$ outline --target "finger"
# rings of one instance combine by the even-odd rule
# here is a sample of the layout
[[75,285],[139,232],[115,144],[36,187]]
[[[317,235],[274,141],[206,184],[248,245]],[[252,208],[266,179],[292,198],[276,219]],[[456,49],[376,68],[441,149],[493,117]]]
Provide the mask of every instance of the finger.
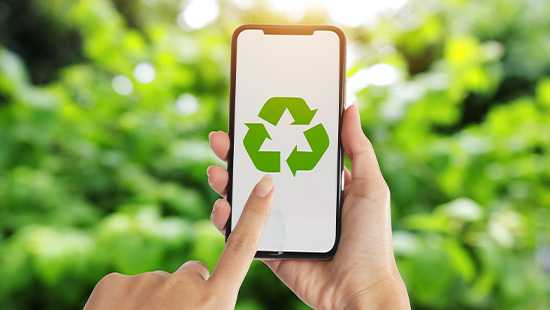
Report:
[[236,292],[241,285],[258,248],[262,233],[270,212],[274,194],[273,180],[270,175],[265,175],[255,187],[250,196],[245,206],[236,226],[228,238],[226,246],[210,278],[211,282],[226,288],[233,288]]
[[346,197],[349,191],[351,182],[352,181],[352,177],[351,173],[347,167],[344,167],[344,190],[343,194],[344,198]]
[[177,273],[184,272],[182,273],[187,273],[192,275],[195,274],[205,280],[206,280],[210,277],[210,273],[208,268],[205,263],[201,262],[202,261],[190,260],[192,261],[188,261],[181,266],[180,266],[176,272]]
[[226,224],[230,214],[231,210],[229,203],[224,199],[218,199],[215,203],[211,215],[211,220],[215,227],[225,236]]
[[229,135],[225,132],[219,131],[209,133],[209,139],[211,147],[217,157],[226,162],[227,162],[228,158],[228,153],[230,146],[230,142]]
[[215,190],[219,194],[224,197],[226,196],[227,192],[228,174],[227,170],[219,165],[214,165],[207,168],[208,181],[211,188]]
[[387,186],[383,178],[372,146],[370,142],[363,132],[361,126],[359,112],[355,104],[349,107],[344,113],[342,129],[342,142],[344,151],[350,159],[353,173],[351,175],[352,179],[349,194],[360,198],[384,199],[387,191]]

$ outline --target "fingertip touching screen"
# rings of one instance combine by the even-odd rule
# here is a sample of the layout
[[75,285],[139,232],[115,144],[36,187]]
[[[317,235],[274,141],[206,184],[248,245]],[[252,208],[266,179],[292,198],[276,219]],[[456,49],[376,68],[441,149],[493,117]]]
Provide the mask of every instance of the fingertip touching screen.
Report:
[[340,37],[332,30],[316,30],[310,35],[265,34],[261,29],[246,29],[239,33],[237,38],[234,95],[233,156],[231,182],[231,198],[232,210],[231,231],[235,228],[247,200],[254,186],[267,173],[273,177],[275,190],[273,206],[259,246],[259,251],[271,251],[325,253],[335,247],[339,190],[339,126],[341,103],[341,86]]

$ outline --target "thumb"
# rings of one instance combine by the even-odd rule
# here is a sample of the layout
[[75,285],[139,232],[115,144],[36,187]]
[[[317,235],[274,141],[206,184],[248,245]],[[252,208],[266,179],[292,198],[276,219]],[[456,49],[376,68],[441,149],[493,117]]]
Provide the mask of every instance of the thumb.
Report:
[[362,131],[359,113],[357,106],[353,104],[344,112],[342,130],[342,143],[344,150],[351,162],[352,173],[351,174],[351,187],[350,191],[351,195],[357,198],[368,198],[378,201],[383,201],[387,199],[388,192],[387,185],[381,173],[379,166],[372,144]]
[[351,105],[344,113],[342,129],[342,142],[344,150],[351,162],[351,181],[349,185],[349,191],[345,199],[342,211],[342,218],[345,223],[342,226],[342,240],[347,240],[352,246],[364,245],[367,239],[372,245],[383,245],[385,250],[391,248],[391,225],[390,194],[389,189],[381,173],[374,150],[369,140],[362,131],[359,113],[356,105]]

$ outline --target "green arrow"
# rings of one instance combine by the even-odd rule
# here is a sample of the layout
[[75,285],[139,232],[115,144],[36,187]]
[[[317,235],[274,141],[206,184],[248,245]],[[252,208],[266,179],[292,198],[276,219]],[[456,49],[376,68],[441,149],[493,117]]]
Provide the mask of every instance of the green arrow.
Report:
[[313,169],[317,164],[328,148],[329,144],[329,138],[323,124],[317,124],[317,125],[305,131],[304,134],[311,148],[311,151],[298,151],[296,146],[287,159],[287,163],[293,175],[296,176],[297,170],[301,170],[308,171]]
[[258,116],[273,125],[276,126],[286,109],[288,109],[294,120],[293,125],[309,125],[311,121],[316,113],[317,109],[311,111],[304,99],[296,97],[272,97],[264,104]]
[[263,172],[280,172],[280,153],[275,151],[259,151],[266,138],[272,140],[264,125],[260,123],[244,123],[249,129],[243,141],[244,146],[254,165],[257,169]]

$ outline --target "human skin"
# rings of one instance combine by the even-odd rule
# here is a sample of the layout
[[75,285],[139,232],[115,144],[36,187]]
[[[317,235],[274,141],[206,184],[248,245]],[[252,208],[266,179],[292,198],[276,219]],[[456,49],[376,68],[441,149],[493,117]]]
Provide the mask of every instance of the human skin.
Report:
[[164,271],[154,271],[132,276],[128,276],[116,273],[112,273],[104,277],[95,287],[84,308],[86,310],[99,310],[152,309],[234,309],[237,298],[238,292],[256,252],[266,222],[270,212],[274,194],[273,182],[270,176],[264,176],[253,190],[244,208],[239,222],[230,237],[211,276],[208,268],[204,263],[197,261],[189,261],[184,264],[175,272],[171,274]]
[[[342,212],[342,231],[338,251],[333,259],[324,261],[302,260],[264,260],[273,271],[296,295],[313,308],[322,309],[410,309],[407,292],[396,266],[392,250],[389,190],[381,174],[371,145],[361,130],[357,108],[353,106],[345,111],[342,132],[344,150],[352,162],[352,173],[346,169],[345,174],[344,202]],[[204,263],[197,261],[188,261],[172,274],[162,271],[156,271],[130,276],[114,273],[107,275],[97,284],[85,306],[85,310],[106,309],[229,309],[235,308],[238,292],[257,250],[263,230],[270,212],[275,190],[271,176],[263,177],[253,190],[212,274]],[[213,166],[208,169],[209,183],[220,195],[225,196],[228,176],[227,171],[220,166]],[[228,201],[220,198],[214,205],[211,220],[223,234],[230,211]],[[229,138],[226,133],[217,132],[210,135],[211,148],[222,159],[226,160],[229,147]]]
[[[381,173],[372,145],[361,129],[360,118],[357,107],[353,103],[344,113],[341,135],[344,151],[351,161],[351,173],[346,167],[344,182],[341,235],[337,252],[332,260],[263,260],[266,265],[304,302],[313,308],[320,309],[410,309],[408,294],[395,262],[392,241],[390,202],[390,191]],[[230,205],[225,198],[227,193],[228,171],[219,165],[209,166],[207,173],[210,186],[224,198],[215,202],[211,216],[212,222],[221,233],[225,234],[225,226],[230,213]],[[227,133],[219,131],[210,133],[209,138],[212,150],[221,159],[227,162],[230,141]]]

